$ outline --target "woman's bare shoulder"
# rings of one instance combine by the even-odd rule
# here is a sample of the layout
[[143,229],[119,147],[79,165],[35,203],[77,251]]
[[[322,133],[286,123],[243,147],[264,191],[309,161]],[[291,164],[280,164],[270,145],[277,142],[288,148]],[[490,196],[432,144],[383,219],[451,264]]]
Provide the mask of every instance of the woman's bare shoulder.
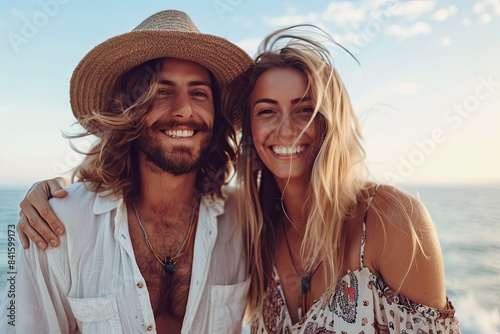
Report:
[[392,186],[383,185],[379,187],[370,207],[366,218],[367,228],[366,255],[367,265],[393,289],[398,290],[407,297],[415,301],[429,306],[438,307],[445,305],[444,273],[441,250],[433,221],[423,202],[416,197],[402,190]]

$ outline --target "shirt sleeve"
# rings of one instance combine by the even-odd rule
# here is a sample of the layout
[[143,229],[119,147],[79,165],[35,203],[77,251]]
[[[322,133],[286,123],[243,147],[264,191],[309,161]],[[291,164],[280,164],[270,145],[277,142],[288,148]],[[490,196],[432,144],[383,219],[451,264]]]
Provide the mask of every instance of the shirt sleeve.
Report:
[[[17,249],[17,257],[9,248],[8,261],[8,270],[6,273],[6,285],[2,299],[0,303],[0,333],[10,334],[12,333],[16,333],[16,328],[15,326],[17,318],[17,314],[19,309],[16,303],[15,295],[16,293],[16,265],[19,261],[19,249]],[[13,248],[14,252],[17,248]]]
[[61,252],[61,248],[42,251],[32,244],[29,249],[17,248],[16,273],[10,276],[11,280],[15,282],[15,288],[7,288],[2,303],[1,311],[4,315],[0,321],[0,333],[78,333],[78,327],[68,302],[67,294],[56,277],[64,275],[59,269],[49,265],[47,252]]

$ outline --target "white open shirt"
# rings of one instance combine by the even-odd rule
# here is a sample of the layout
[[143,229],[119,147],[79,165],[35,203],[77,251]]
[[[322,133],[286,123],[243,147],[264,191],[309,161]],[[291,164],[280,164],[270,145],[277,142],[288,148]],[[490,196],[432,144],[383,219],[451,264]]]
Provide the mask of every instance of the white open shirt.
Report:
[[[5,294],[1,304],[0,333],[79,333],[157,333],[147,287],[135,259],[128,228],[126,205],[122,199],[111,196],[106,197],[86,190],[83,183],[76,183],[66,188],[68,195],[65,199],[51,199],[50,202],[55,212],[66,227],[66,235],[61,238],[61,246],[42,251],[33,245],[27,250],[18,249],[15,300],[15,327],[9,326],[8,309],[12,299]],[[236,223],[236,208],[232,194],[227,191],[227,201],[205,197],[201,200],[199,218],[195,239],[191,284],[181,333],[240,333],[249,279],[247,279],[243,237]]]

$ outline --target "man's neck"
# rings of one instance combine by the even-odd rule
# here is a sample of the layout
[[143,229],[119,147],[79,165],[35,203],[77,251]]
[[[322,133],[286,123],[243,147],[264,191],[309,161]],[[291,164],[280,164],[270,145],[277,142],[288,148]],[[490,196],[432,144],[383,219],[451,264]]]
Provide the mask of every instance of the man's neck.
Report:
[[[196,182],[196,172],[175,176],[166,172],[157,173],[142,169],[140,177],[140,196],[135,205],[144,216],[169,217],[169,220],[174,221],[188,222],[188,218],[193,211],[196,204],[195,202],[198,196],[198,191],[195,186]],[[148,221],[156,221],[156,219],[152,219]]]

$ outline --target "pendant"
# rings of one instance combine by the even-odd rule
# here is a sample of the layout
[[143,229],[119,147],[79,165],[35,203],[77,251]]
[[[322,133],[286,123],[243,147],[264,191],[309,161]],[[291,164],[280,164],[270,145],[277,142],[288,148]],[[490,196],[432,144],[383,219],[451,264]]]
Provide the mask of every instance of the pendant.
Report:
[[174,274],[176,269],[175,269],[173,261],[172,261],[170,256],[167,256],[165,259],[165,269],[168,275],[172,275]]
[[309,275],[305,274],[307,275],[301,276],[301,290],[303,294],[306,294],[310,289],[310,279]]

